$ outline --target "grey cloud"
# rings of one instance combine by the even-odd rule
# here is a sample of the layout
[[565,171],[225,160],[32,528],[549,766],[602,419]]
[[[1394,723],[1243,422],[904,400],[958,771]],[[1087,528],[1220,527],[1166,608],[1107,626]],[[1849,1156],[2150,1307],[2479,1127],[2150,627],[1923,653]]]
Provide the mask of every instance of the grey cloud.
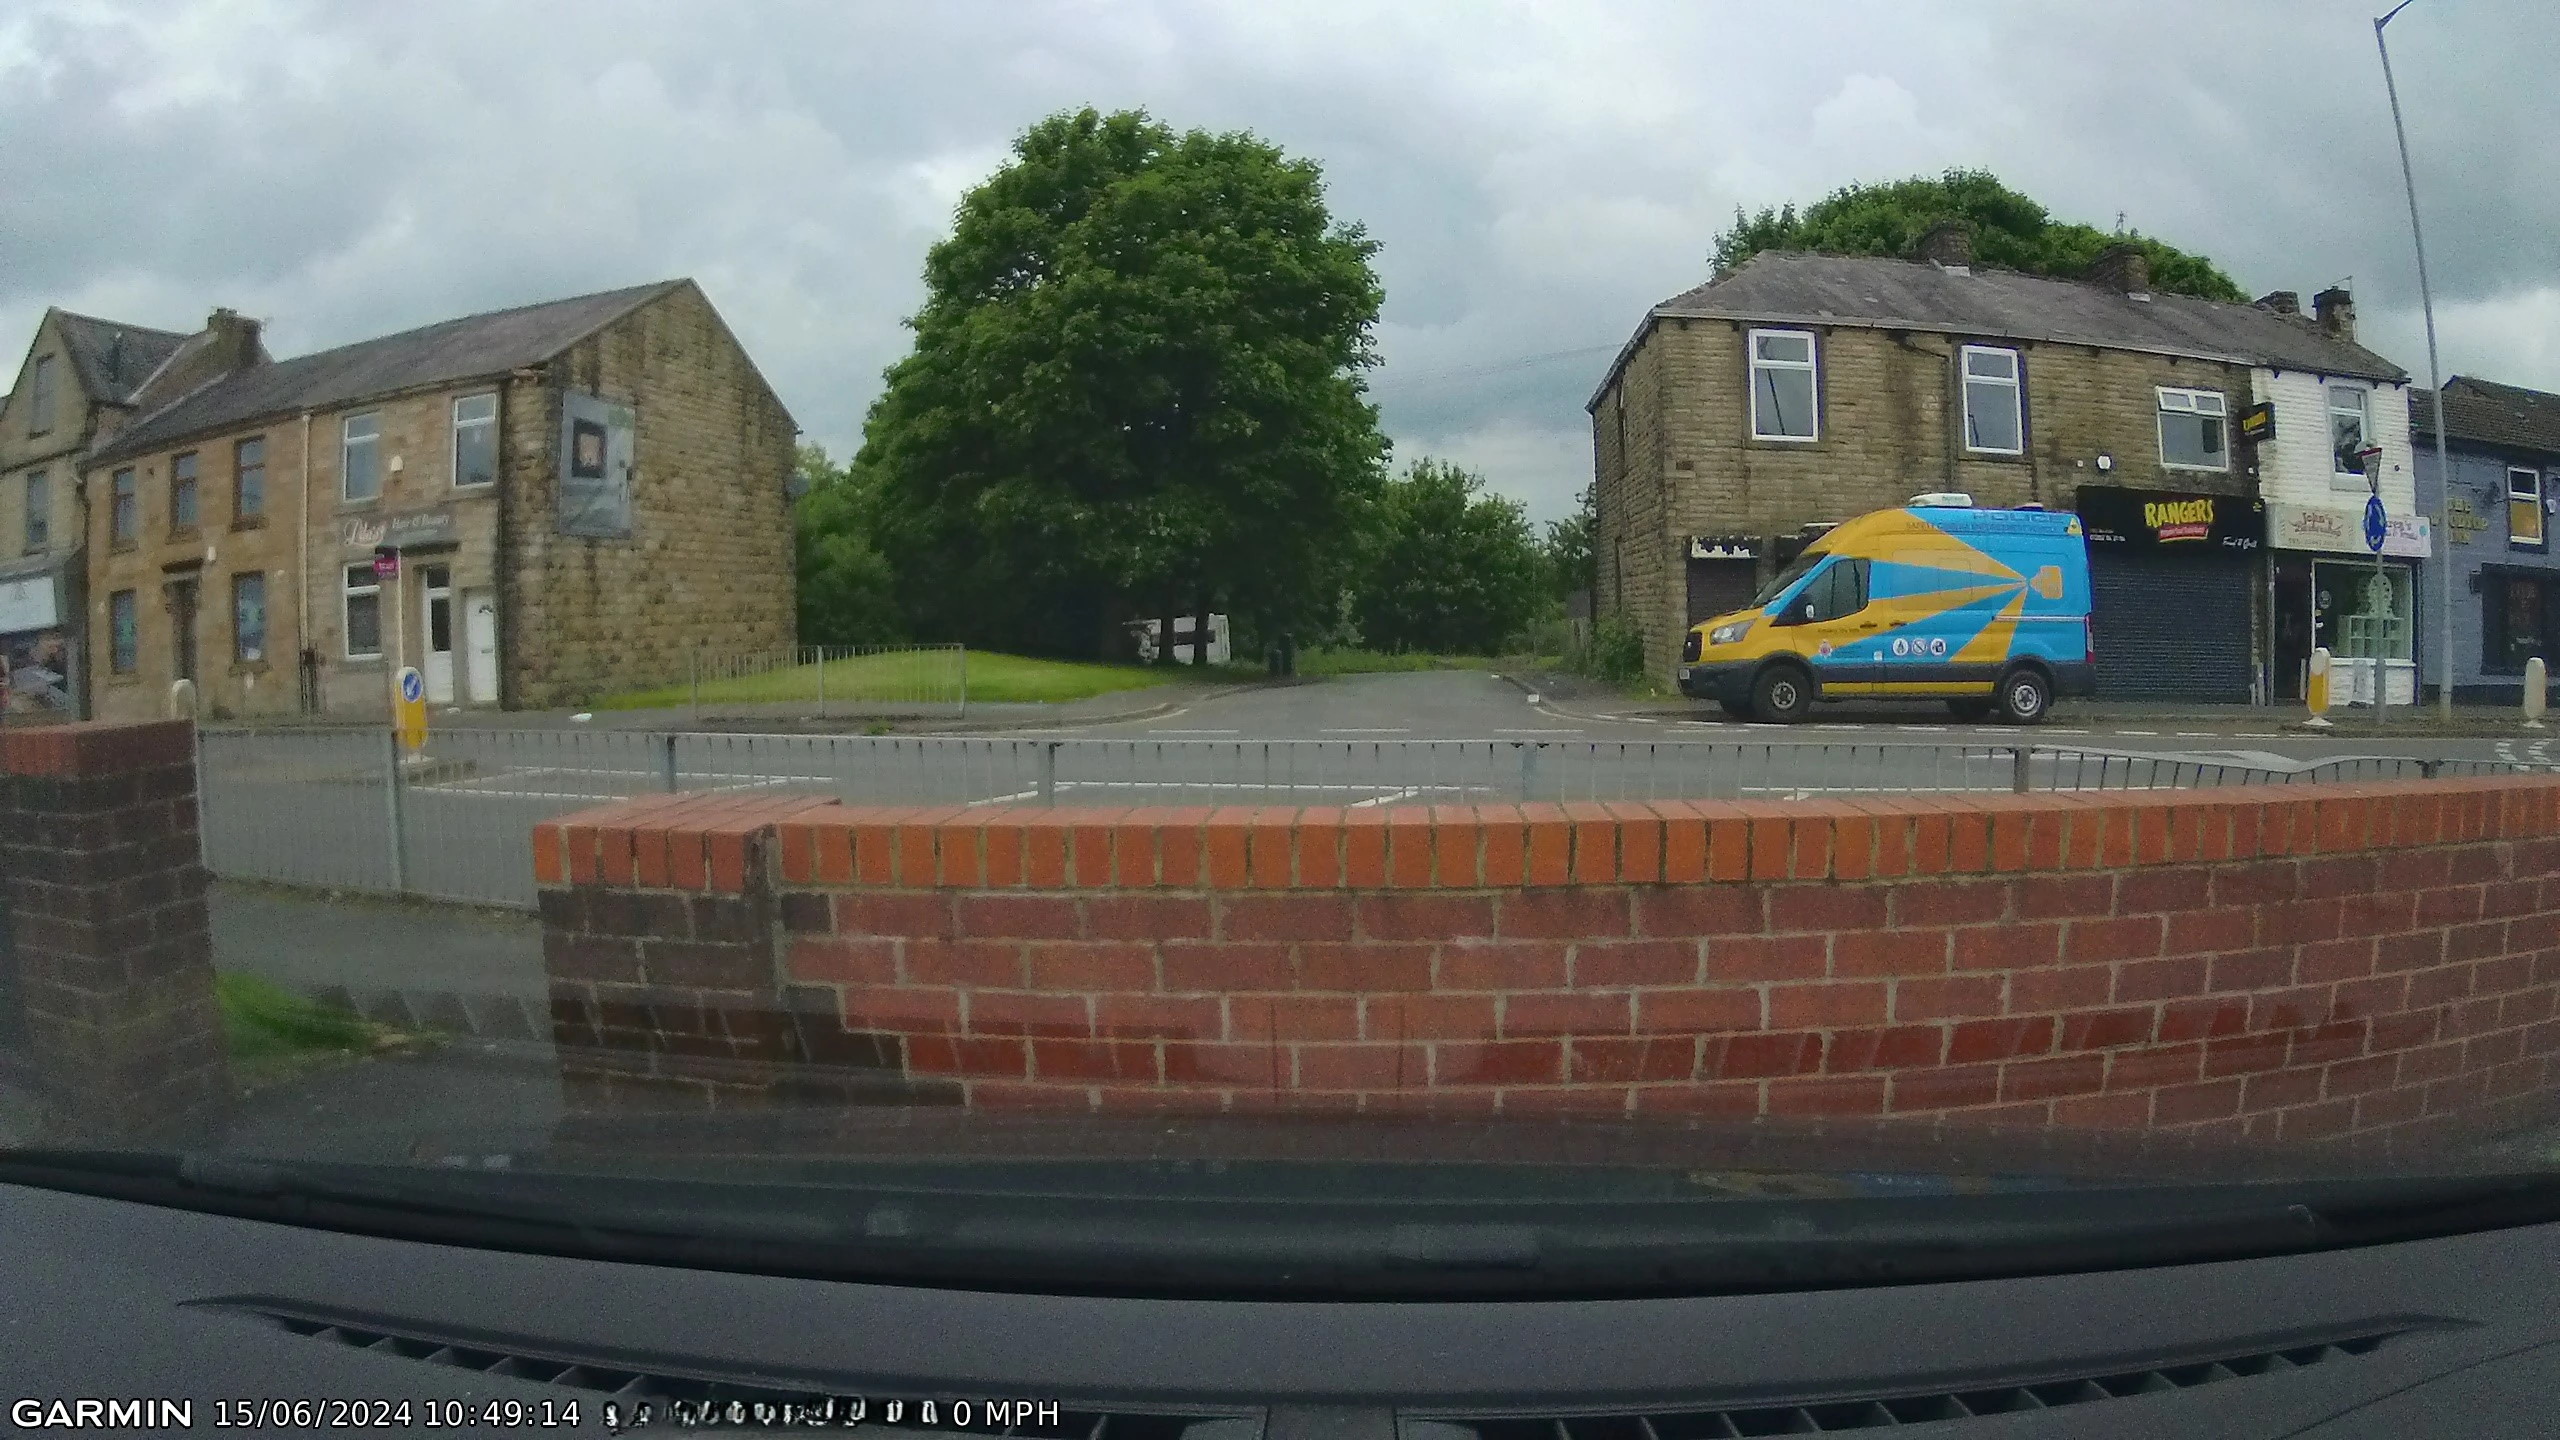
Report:
[[[1590,474],[1583,400],[1646,306],[1703,280],[1713,235],[1739,206],[1813,200],[1840,183],[1964,165],[1988,166],[2070,219],[2128,224],[2216,257],[2248,287],[2307,289],[2353,274],[2370,335],[2415,372],[2424,362],[2399,176],[2368,18],[2336,3],[1913,6],[1894,4],[1361,5],[680,3],[346,7],[301,0],[211,0],[119,8],[36,2],[0,15],[0,329],[22,336],[48,302],[182,328],[219,303],[269,317],[279,350],[308,349],[460,313],[681,273],[701,278],[814,440],[848,450],[921,293],[919,267],[962,188],[994,167],[1021,126],[1062,106],[1145,106],[1175,124],[1252,129],[1325,165],[1334,208],[1378,237],[1388,296],[1375,389],[1401,458],[1441,452],[1477,465],[1542,519],[1562,513]],[[2560,31],[2548,4],[2419,2],[2391,27],[2435,266],[2447,368],[2559,388],[2560,105],[2544,71]]]

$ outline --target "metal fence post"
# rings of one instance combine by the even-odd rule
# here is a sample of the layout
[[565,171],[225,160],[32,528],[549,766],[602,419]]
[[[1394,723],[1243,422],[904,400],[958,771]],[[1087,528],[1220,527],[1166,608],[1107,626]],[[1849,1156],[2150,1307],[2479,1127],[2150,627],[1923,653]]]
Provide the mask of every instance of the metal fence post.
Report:
[[2032,746],[2022,744],[2012,747],[2012,790],[2016,793],[2028,793],[2031,787],[2030,761],[2032,752]]
[[401,748],[396,727],[383,730],[391,886],[392,891],[405,894],[408,890],[406,848],[401,768]]
[[673,793],[679,789],[676,750],[677,735],[671,731],[655,737],[659,741],[663,787],[666,792]]
[[826,647],[821,645],[815,647],[816,663],[816,682],[818,713],[820,720],[826,718],[827,712],[826,677],[827,656]]
[[688,682],[689,698],[688,707],[691,718],[699,723],[699,646],[688,650]]
[[1540,748],[1540,742],[1515,742],[1520,750],[1519,783],[1519,798],[1524,804],[1534,800],[1537,770],[1537,755]]
[[967,692],[966,649],[965,644],[958,647],[958,684],[959,688],[958,711],[959,718],[966,719]]
[[1043,742],[1039,755],[1039,767],[1037,783],[1039,803],[1043,806],[1055,806],[1056,758],[1060,743],[1056,741]]

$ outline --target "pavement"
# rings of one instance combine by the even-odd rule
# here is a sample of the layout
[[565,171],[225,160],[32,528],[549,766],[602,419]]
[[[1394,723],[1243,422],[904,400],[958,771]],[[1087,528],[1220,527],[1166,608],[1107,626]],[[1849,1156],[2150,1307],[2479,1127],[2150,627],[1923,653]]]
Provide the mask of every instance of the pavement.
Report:
[[[1150,718],[1198,698],[1260,687],[1256,682],[1206,684],[1179,681],[1063,702],[970,703],[962,714],[949,706],[833,702],[823,708],[813,700],[634,709],[509,711],[455,707],[430,712],[429,729],[498,730],[594,729],[654,732],[767,730],[841,732],[884,726],[894,732],[979,733],[1048,726],[1109,723]],[[380,729],[383,721],[322,717],[263,717],[245,724],[262,729]]]

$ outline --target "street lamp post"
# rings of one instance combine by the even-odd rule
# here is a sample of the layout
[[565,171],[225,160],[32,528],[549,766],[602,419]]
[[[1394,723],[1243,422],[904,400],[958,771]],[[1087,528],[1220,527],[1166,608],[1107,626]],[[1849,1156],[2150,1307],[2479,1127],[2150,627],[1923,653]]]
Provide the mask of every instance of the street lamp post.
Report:
[[[2436,543],[2444,552],[2435,564],[2439,575],[2440,680],[2439,717],[2450,722],[2454,671],[2451,579],[2453,534],[2449,521],[2452,476],[2449,469],[2436,331],[2419,213],[2404,126],[2384,34],[2385,26],[2414,0],[2403,0],[2373,22],[2391,108],[2408,202],[2422,298],[2439,480],[2439,502],[2434,524]],[[2377,666],[2376,684],[2382,683]]]

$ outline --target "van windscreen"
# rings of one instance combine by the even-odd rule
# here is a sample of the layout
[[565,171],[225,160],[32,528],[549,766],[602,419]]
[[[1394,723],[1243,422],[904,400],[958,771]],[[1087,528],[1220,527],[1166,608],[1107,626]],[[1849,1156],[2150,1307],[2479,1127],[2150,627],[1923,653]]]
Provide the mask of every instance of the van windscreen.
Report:
[[1751,607],[1762,607],[1771,602],[1827,558],[1827,552],[1808,550],[1782,570],[1749,601]]

